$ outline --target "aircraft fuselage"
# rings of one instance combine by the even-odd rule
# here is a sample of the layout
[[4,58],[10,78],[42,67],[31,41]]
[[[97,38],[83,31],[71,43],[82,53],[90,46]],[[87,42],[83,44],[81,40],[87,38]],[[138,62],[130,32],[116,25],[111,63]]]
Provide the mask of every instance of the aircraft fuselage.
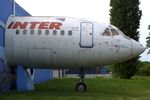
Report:
[[24,65],[25,67],[36,68],[84,68],[88,68],[97,66],[121,62],[135,57],[144,51],[144,49],[142,45],[126,36],[117,28],[111,25],[107,24],[99,23],[82,19],[75,18],[59,17],[20,17],[12,16],[8,18],[5,34],[5,39],[6,57],[7,61],[10,66],[15,66],[18,64]]

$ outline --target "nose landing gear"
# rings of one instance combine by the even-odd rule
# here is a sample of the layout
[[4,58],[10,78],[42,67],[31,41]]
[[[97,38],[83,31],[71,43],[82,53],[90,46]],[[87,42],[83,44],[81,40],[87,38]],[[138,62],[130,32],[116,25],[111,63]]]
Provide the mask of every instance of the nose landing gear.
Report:
[[76,91],[82,92],[86,91],[86,84],[84,82],[85,74],[84,73],[84,69],[82,67],[80,70],[79,77],[80,75],[80,80],[79,81],[76,85],[75,90],[76,88]]

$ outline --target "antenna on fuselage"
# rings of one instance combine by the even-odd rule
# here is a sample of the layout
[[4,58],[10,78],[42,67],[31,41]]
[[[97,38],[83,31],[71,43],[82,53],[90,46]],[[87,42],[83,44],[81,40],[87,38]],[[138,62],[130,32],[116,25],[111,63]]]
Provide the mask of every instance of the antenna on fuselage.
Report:
[[16,14],[16,5],[15,0],[13,0],[13,16],[17,15]]

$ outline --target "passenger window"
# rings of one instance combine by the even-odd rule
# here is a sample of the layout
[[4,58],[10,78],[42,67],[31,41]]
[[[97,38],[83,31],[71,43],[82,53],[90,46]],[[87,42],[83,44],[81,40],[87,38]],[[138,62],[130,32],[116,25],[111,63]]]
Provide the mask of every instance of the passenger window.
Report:
[[16,30],[16,35],[18,35],[20,31],[18,30]]
[[115,36],[120,34],[114,29],[111,29],[112,35]]
[[49,35],[49,30],[46,30],[45,33],[47,35]]
[[41,35],[42,33],[42,31],[40,30],[38,30],[38,35]]
[[110,36],[111,35],[109,29],[110,28],[106,28],[103,34],[105,36]]
[[28,30],[23,30],[23,34],[26,35],[27,31]]
[[30,34],[33,35],[34,34],[34,30],[30,30]]
[[68,31],[68,35],[71,36],[72,35],[72,31]]
[[56,35],[57,33],[57,31],[55,30],[53,30],[53,35]]
[[64,35],[65,34],[64,30],[59,31],[61,32],[61,35]]

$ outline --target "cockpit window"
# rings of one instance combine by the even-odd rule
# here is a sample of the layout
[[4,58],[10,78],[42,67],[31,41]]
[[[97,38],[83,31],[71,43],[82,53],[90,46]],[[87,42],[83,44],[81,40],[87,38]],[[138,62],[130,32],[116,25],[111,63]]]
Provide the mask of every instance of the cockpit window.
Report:
[[105,36],[110,36],[111,35],[109,29],[110,28],[106,28],[103,34]]
[[111,29],[112,35],[113,36],[119,35],[119,34],[115,29]]

